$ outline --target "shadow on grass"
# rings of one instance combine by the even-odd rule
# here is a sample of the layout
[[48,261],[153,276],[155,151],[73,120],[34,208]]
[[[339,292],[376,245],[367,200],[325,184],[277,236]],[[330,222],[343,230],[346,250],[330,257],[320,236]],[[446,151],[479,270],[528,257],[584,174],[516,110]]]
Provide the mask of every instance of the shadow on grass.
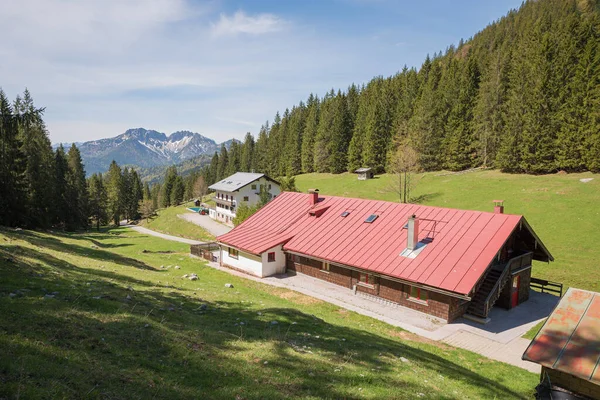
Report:
[[[54,237],[31,231],[20,231],[16,232],[10,231],[5,231],[4,234],[14,240],[20,239],[28,242],[33,245],[65,253],[71,253],[83,257],[92,258],[100,261],[111,262],[124,266],[130,266],[140,269],[153,269],[153,268],[138,260],[131,258],[122,256],[112,252],[102,250],[102,248],[116,248],[120,247],[131,246],[131,243],[115,244],[107,244],[97,241],[94,235],[94,239],[85,238],[93,243],[96,248],[66,243]],[[53,236],[65,237],[70,239],[78,235],[59,234],[53,233]]]
[[435,192],[433,193],[428,193],[413,197],[411,197],[410,202],[410,203],[417,204],[421,204],[432,200],[441,196],[441,192]]
[[[503,383],[500,376],[489,379],[449,358],[359,329],[332,324],[294,308],[265,308],[258,312],[241,302],[218,301],[208,302],[179,290],[158,290],[149,283],[106,271],[84,269],[39,251],[17,246],[0,247],[0,352],[0,397],[47,398],[217,398],[238,399],[302,397],[307,398],[363,398],[357,388],[367,388],[373,397],[413,398],[431,389],[415,371],[427,370],[430,377],[438,375],[450,382],[464,382],[476,388],[481,398],[519,398],[524,397]],[[454,399],[460,396],[440,390],[423,396],[441,399]],[[61,287],[55,298],[45,299],[40,287]],[[4,294],[25,287],[31,289],[11,300]],[[53,266],[58,274],[30,260],[38,260]],[[125,289],[132,282],[142,287],[135,291]],[[90,277],[95,282],[92,287],[93,293],[88,292]],[[356,374],[358,368],[372,373]],[[49,248],[60,246],[50,240]],[[99,292],[105,294],[101,299],[93,295]]]

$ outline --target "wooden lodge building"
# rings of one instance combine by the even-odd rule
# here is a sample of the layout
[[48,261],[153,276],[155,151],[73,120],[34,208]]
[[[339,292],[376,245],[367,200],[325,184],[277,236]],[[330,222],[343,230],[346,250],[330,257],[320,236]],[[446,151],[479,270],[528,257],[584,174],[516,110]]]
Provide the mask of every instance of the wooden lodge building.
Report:
[[552,257],[523,216],[504,214],[502,204],[497,202],[494,212],[481,212],[370,200],[319,195],[317,189],[307,194],[284,192],[243,223],[217,239],[221,247],[220,264],[261,277],[287,272],[306,274],[347,288],[359,294],[374,296],[450,321],[468,314],[485,320],[494,304],[510,309],[528,299],[532,260],[553,261]]

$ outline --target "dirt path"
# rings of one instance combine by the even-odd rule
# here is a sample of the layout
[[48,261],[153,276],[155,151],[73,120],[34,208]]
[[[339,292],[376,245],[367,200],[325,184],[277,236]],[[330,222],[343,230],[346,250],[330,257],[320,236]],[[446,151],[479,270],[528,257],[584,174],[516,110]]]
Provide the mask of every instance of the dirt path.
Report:
[[203,243],[204,242],[183,238],[174,236],[161,233],[143,227],[127,224],[121,225],[121,226],[129,228],[141,233],[162,238],[167,240],[190,244],[190,245]]

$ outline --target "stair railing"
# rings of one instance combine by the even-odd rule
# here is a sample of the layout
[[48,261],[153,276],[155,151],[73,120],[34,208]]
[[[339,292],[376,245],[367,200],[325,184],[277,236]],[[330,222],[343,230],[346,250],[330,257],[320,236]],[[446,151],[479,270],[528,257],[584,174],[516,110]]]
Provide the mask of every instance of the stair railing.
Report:
[[490,310],[493,306],[500,296],[501,291],[506,283],[508,275],[512,269],[513,265],[518,263],[519,267],[523,266],[522,262],[527,256],[531,261],[531,257],[532,252],[528,252],[510,259],[506,264],[500,276],[496,282],[494,286],[488,295],[484,303],[484,311],[486,316],[488,315]]

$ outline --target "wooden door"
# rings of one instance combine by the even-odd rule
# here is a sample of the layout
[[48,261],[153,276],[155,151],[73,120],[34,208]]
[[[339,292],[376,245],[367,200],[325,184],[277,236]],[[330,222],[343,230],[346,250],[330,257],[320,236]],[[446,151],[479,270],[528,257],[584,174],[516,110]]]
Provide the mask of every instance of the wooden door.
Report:
[[512,285],[511,300],[511,308],[516,306],[518,305],[518,301],[520,284],[520,275],[516,275],[518,276],[513,277]]

